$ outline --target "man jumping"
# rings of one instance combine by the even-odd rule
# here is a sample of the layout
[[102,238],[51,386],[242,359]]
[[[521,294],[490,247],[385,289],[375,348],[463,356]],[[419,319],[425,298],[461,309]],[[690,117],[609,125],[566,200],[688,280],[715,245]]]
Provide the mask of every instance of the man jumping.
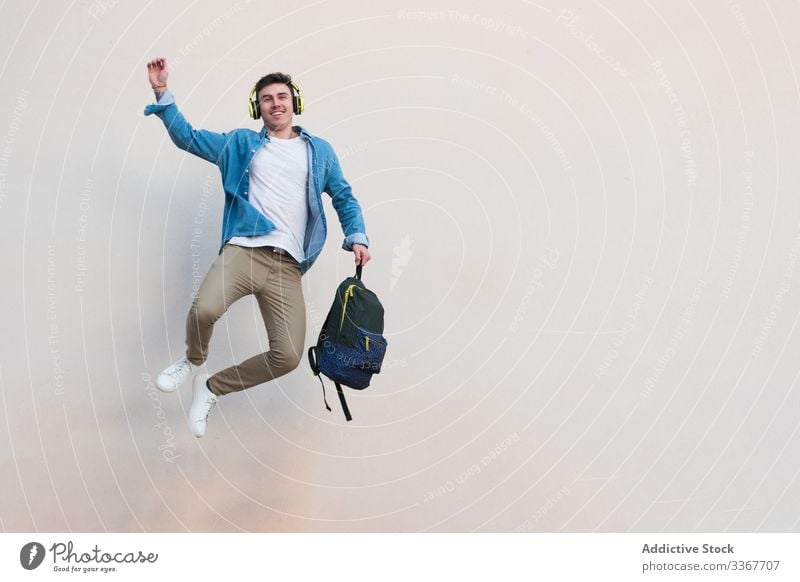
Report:
[[[361,208],[344,176],[333,148],[328,142],[293,124],[293,115],[303,111],[303,97],[289,75],[277,72],[262,77],[254,86],[248,103],[252,119],[264,121],[260,132],[242,128],[223,133],[194,129],[180,112],[168,87],[168,66],[165,57],[147,62],[148,76],[158,102],[145,107],[145,115],[155,114],[162,120],[173,142],[180,148],[219,166],[225,195],[220,253],[207,273],[193,301],[186,322],[186,355],[157,376],[157,386],[164,392],[173,392],[193,375],[193,399],[189,414],[191,428],[196,438],[205,435],[208,415],[221,396],[252,387],[284,375],[297,367],[304,349],[306,318],[301,276],[312,266],[322,250],[328,232],[320,193],[329,193],[345,236],[342,248],[354,252],[356,265],[364,265],[371,259]],[[268,333],[269,350],[212,375],[196,373],[205,360],[214,324],[236,300],[251,294],[256,298]]]

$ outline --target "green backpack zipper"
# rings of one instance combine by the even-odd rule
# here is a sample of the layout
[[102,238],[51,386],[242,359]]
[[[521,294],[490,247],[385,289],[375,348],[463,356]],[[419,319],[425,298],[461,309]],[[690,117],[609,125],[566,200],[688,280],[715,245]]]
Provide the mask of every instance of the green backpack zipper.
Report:
[[356,284],[350,284],[346,289],[344,293],[344,301],[341,319],[339,328],[339,332],[341,332],[343,325],[346,313],[349,298],[354,295],[353,290],[354,288],[358,288]]

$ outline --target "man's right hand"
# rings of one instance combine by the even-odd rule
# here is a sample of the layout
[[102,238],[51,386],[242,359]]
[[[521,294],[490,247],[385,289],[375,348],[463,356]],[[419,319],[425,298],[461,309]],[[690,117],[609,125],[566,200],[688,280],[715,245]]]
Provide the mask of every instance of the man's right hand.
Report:
[[150,83],[158,99],[166,91],[169,72],[166,58],[160,57],[147,62],[148,75]]

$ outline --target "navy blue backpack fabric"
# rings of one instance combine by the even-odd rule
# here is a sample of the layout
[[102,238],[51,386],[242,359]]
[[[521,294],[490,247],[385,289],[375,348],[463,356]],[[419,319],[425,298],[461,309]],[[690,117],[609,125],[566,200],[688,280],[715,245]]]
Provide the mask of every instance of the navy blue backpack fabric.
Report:
[[[345,416],[349,422],[352,418],[341,387],[345,386],[359,390],[369,387],[373,374],[379,373],[386,353],[387,343],[383,335],[384,327],[384,308],[375,294],[365,287],[361,279],[362,267],[358,265],[355,277],[348,277],[338,286],[335,298],[318,338],[317,344],[308,349],[309,365],[316,376],[322,374],[334,381]],[[325,398],[325,388],[323,382],[323,396],[326,408],[331,411]]]

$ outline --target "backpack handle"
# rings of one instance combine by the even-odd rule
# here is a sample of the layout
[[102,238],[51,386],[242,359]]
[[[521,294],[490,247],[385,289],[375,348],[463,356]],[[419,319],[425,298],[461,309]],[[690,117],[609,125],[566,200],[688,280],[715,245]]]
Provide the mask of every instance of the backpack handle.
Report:
[[362,274],[362,270],[363,266],[359,264],[356,268],[356,273],[355,277],[359,280],[361,280]]

